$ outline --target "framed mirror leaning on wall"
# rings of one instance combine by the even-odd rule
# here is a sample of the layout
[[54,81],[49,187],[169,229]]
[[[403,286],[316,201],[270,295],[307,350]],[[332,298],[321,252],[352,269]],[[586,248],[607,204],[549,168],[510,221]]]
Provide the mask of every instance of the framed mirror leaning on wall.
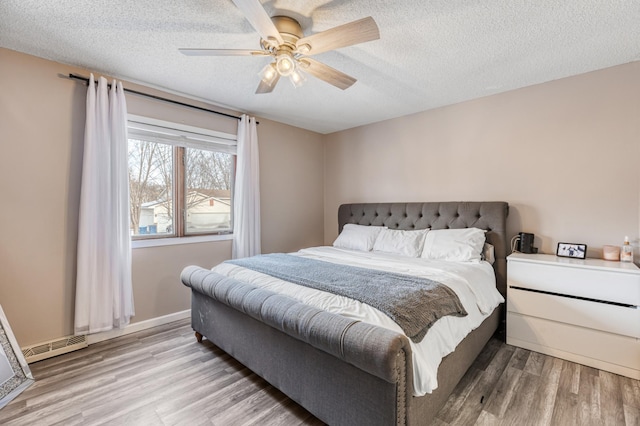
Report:
[[13,334],[6,316],[0,305],[0,410],[34,382],[30,369]]

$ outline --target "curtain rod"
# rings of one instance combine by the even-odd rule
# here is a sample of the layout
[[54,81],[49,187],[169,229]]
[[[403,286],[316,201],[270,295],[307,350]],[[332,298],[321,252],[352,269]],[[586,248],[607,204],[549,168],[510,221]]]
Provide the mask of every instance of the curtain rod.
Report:
[[[191,108],[203,111],[212,113],[223,116],[240,120],[241,117],[217,111],[185,103],[154,95],[130,89],[124,88],[124,91],[138,95],[150,98]],[[71,79],[81,80],[88,84],[89,78],[71,73],[67,76]],[[256,125],[260,123],[256,121]]]

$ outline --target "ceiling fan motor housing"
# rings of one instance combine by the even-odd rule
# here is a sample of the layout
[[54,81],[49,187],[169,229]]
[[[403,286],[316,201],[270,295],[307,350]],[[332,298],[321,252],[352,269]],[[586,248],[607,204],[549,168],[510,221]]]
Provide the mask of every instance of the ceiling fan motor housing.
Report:
[[299,39],[303,37],[303,33],[300,25],[295,19],[285,16],[275,16],[271,18],[278,31],[281,35],[286,45],[287,45],[293,50],[295,49],[296,43]]
[[296,42],[304,35],[300,25],[295,19],[285,16],[273,16],[271,20],[285,43],[279,44],[274,40],[261,40],[261,45],[265,47],[269,45],[273,47],[267,50],[272,51],[276,59],[275,66],[279,74],[283,76],[291,76],[295,71],[296,65],[296,61],[294,57],[294,53],[296,49]]

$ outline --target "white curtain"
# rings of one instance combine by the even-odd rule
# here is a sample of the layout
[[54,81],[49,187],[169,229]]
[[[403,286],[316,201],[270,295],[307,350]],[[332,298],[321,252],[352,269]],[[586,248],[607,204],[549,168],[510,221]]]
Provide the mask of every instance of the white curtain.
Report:
[[131,273],[131,247],[129,225],[129,203],[127,125],[127,110],[122,83],[113,81],[110,90],[107,80],[100,76],[97,87],[91,74],[87,95],[83,166],[80,203],[75,311],[75,334],[90,334],[125,327],[134,313]]
[[232,259],[241,258],[261,254],[261,245],[259,171],[259,161],[257,131],[255,118],[242,115],[239,124],[237,139],[237,159],[234,201]]

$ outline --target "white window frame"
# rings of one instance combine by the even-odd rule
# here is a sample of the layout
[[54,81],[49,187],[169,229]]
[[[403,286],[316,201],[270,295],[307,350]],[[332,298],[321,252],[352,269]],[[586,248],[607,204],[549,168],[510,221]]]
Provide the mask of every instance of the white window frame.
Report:
[[[180,147],[210,150],[237,155],[237,134],[234,134],[191,126],[186,124],[178,123],[128,113],[128,138],[139,138],[145,140],[154,141]],[[142,239],[132,239],[132,248],[137,248],[218,241],[232,240],[233,236],[232,231],[227,233],[148,238]],[[233,213],[232,215],[232,229],[233,231]],[[233,203],[233,194],[231,199]]]

